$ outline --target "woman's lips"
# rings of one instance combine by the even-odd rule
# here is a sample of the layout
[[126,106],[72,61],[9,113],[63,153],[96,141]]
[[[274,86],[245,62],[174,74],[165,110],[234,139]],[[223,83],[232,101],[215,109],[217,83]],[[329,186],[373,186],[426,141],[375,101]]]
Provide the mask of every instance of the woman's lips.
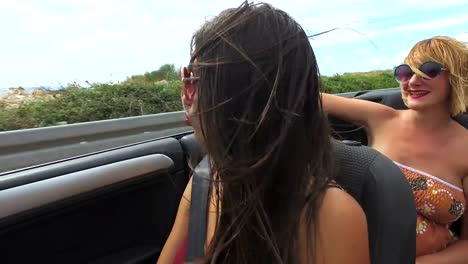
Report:
[[413,99],[418,99],[423,97],[430,93],[429,91],[421,90],[408,90],[408,95]]

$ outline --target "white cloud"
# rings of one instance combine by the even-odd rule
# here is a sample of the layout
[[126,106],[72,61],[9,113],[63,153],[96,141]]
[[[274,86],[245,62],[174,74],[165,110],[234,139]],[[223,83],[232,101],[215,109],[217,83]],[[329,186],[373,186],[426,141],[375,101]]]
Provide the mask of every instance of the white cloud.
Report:
[[457,39],[464,42],[468,43],[468,32],[464,32],[466,33],[463,33],[455,37]]
[[409,49],[400,51],[401,52],[397,52],[395,56],[395,60],[399,63],[397,64],[403,63],[403,62],[408,54],[409,54],[410,48]]
[[440,19],[434,20],[426,22],[417,23],[406,25],[398,26],[385,30],[388,32],[395,32],[399,33],[403,32],[420,31],[437,30],[462,25],[468,23],[468,18],[467,14],[462,16],[451,17]]
[[404,0],[405,6],[404,4],[405,8],[409,8],[430,9],[438,9],[443,8],[456,7],[466,5],[466,0],[448,0],[438,1],[418,0],[406,0],[405,2]]
[[[195,3],[191,1],[121,0],[16,0],[0,2],[0,33],[3,41],[0,47],[0,55],[2,62],[0,69],[5,77],[0,80],[0,87],[56,82],[67,83],[75,80],[104,81],[115,81],[123,79],[127,76],[157,69],[163,63],[173,63],[179,66],[186,64],[189,56],[189,43],[191,35],[207,18],[215,15],[227,7],[235,7],[241,4],[243,0],[201,0]],[[393,41],[395,47],[389,47],[388,36],[394,34],[395,41],[402,39],[411,44],[416,41],[412,36],[415,32],[439,30],[447,33],[451,28],[468,24],[467,15],[439,16],[428,22],[411,22],[440,12],[431,10],[456,6],[460,14],[466,14],[461,7],[466,0],[448,0],[426,4],[427,0],[397,0],[389,2],[366,0],[336,0],[320,1],[298,0],[271,0],[270,3],[292,15],[310,33],[315,33],[335,27],[350,28],[356,31],[342,29],[322,35],[311,40],[312,46],[320,52],[329,47],[339,50],[350,50],[346,53],[327,53],[323,63],[323,68],[331,68],[343,61],[347,62],[358,56],[355,51],[357,44],[361,49],[369,50],[369,55],[361,54],[358,60],[361,68],[385,66],[384,62],[393,59],[401,63],[402,57],[395,53],[406,48]],[[375,49],[368,39],[372,40],[380,50]],[[466,40],[466,33],[460,36]],[[352,63],[347,67],[354,67]]]
[[313,38],[311,41],[312,47],[320,47],[338,45],[344,47],[348,44],[353,43],[359,43],[373,49],[378,49],[378,45],[375,44],[375,40],[379,33],[368,29],[358,30],[344,28],[333,31],[327,33]]
[[[389,23],[387,27],[380,27],[380,30],[375,29],[376,27],[372,24],[368,24],[364,23],[360,24],[356,24],[356,26],[344,27],[338,30],[321,35],[312,40],[312,45],[319,47],[323,46],[338,45],[342,46],[346,44],[354,43],[358,43],[371,46],[376,45],[378,50],[380,45],[379,38],[396,34],[395,37],[398,38],[402,36],[402,34],[416,32],[436,32],[435,34],[443,35],[442,31],[458,26],[468,25],[468,16],[456,16],[424,22],[420,22],[411,24],[411,22],[405,25],[401,25],[400,23],[393,24]],[[460,36],[461,38],[466,37],[466,33]],[[316,31],[312,33],[318,33]]]

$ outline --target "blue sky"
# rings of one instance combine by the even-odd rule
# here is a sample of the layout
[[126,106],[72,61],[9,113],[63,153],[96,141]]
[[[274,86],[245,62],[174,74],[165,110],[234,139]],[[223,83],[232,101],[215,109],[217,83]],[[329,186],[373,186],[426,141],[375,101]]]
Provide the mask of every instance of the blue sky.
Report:
[[[0,2],[0,88],[66,85],[71,82],[117,82],[129,76],[158,69],[162,64],[172,63],[178,66],[186,64],[189,58],[189,43],[191,35],[208,17],[216,15],[225,8],[238,6],[242,1],[222,0],[175,1],[115,0],[17,0]],[[389,69],[399,64],[415,42],[436,35],[446,35],[468,42],[468,0],[394,0],[390,1],[368,0],[276,0],[268,2],[288,12],[311,34],[337,27],[342,29],[312,39],[311,43],[316,53],[321,73],[328,76],[337,73]]]

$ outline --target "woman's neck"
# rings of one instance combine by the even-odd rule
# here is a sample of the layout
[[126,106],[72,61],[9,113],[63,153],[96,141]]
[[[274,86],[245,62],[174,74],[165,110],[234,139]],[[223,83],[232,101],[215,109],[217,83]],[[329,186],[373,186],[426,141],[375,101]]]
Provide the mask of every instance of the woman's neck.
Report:
[[405,120],[416,127],[422,129],[431,129],[444,128],[448,126],[452,119],[447,108],[442,106],[438,107],[434,107],[436,106],[421,110],[415,110],[409,109],[411,110],[406,111]]

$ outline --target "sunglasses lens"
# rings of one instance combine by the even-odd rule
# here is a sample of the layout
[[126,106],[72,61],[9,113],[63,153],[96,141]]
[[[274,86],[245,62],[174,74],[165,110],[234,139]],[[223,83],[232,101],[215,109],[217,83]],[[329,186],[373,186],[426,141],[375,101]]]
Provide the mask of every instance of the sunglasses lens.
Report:
[[[441,69],[442,69],[441,65],[435,62],[430,61],[421,65],[420,69],[425,75],[431,79],[432,79],[436,77],[441,73]],[[425,79],[427,79],[426,77]]]
[[403,64],[395,68],[394,75],[396,81],[400,83],[407,83],[411,78],[414,73],[408,65]]

